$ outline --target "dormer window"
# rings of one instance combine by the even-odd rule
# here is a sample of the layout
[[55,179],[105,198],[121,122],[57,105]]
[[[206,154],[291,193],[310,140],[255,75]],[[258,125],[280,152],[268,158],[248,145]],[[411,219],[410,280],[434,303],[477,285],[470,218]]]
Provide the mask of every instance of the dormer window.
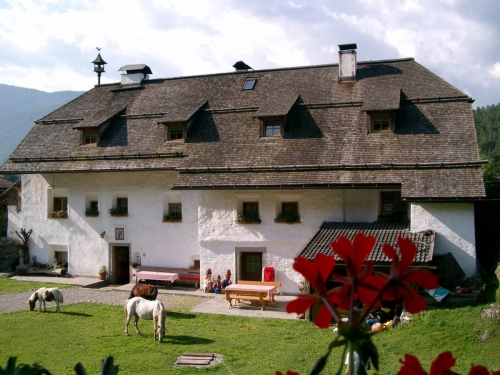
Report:
[[245,82],[242,90],[253,90],[257,81],[257,78],[247,78]]
[[186,138],[186,125],[182,123],[170,123],[172,124],[167,124],[165,125],[166,129],[166,135],[165,140],[168,141],[184,141]]
[[390,112],[375,112],[369,114],[370,122],[370,132],[374,133],[389,132],[394,132],[394,113]]
[[267,119],[262,121],[262,136],[265,137],[281,137],[283,134],[283,119],[281,118],[273,118],[271,119]]
[[98,129],[94,128],[90,128],[86,129],[82,129],[82,144],[85,145],[97,145],[99,136],[99,132]]

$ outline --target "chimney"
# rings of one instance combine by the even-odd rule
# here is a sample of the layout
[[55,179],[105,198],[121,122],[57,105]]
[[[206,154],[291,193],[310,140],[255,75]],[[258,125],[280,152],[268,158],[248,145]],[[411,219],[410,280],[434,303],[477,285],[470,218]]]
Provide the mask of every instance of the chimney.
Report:
[[339,82],[351,82],[355,81],[356,77],[357,62],[356,57],[356,53],[357,45],[354,43],[350,44],[345,44],[339,45]]
[[142,81],[149,79],[148,74],[152,74],[151,69],[147,65],[143,64],[134,64],[132,65],[127,65],[120,68],[119,71],[125,71],[125,73],[121,75],[121,87],[125,87],[140,86]]
[[252,70],[252,68],[242,61],[241,60],[237,62],[232,66],[234,67],[236,71],[245,71]]

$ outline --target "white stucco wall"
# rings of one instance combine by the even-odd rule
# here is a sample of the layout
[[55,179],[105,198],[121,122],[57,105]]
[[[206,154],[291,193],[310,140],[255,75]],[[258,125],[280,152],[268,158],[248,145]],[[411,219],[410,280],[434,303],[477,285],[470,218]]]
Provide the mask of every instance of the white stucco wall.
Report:
[[[199,247],[197,239],[197,192],[172,192],[170,189],[174,176],[173,172],[151,173],[142,172],[102,174],[95,173],[48,175],[26,175],[22,177],[22,228],[33,229],[30,244],[30,254],[37,256],[38,262],[53,263],[54,251],[68,250],[69,272],[74,275],[92,276],[96,277],[100,266],[105,265],[113,272],[113,266],[111,262],[111,250],[113,246],[125,245],[130,247],[130,257],[135,253],[141,254],[142,265],[189,268],[199,256]],[[50,209],[51,196],[59,194],[68,198],[68,219],[56,219],[46,217]],[[164,208],[169,201],[182,204],[183,218],[182,223],[162,223]],[[113,199],[117,196],[127,196],[129,216],[124,218],[111,217],[107,211],[113,206]],[[86,195],[98,200],[100,217],[84,217]],[[115,241],[114,230],[116,226],[125,228],[125,241]],[[98,234],[105,232],[104,239]]]
[[436,235],[434,254],[441,255],[451,253],[455,258],[465,273],[467,277],[473,276],[476,271],[475,223],[474,218],[474,207],[473,203],[413,203],[411,206],[411,231],[417,232],[428,229],[435,230],[437,234]]
[[[211,267],[214,276],[218,274],[223,276],[226,269],[231,269],[233,282],[238,279],[238,252],[253,248],[263,252],[263,266],[274,266],[276,280],[282,283],[281,291],[288,294],[297,292],[297,285],[301,276],[292,269],[293,258],[300,252],[324,221],[349,222],[374,222],[378,216],[380,189],[358,189],[332,190],[309,189],[297,190],[171,191],[176,172],[115,172],[48,175],[26,175],[22,177],[22,213],[9,212],[9,232],[20,228],[33,229],[30,244],[30,252],[40,262],[53,263],[54,251],[68,251],[70,274],[97,277],[99,266],[106,265],[113,273],[112,252],[113,246],[128,245],[130,261],[139,254],[143,266],[190,268],[194,259],[201,259],[201,273]],[[437,231],[435,254],[452,253],[469,277],[475,272],[474,204],[421,203],[411,205],[411,231],[432,229]],[[298,202],[301,223],[289,225],[273,223],[280,210],[282,202]],[[242,211],[243,202],[258,202],[262,224],[242,225],[235,222],[237,213]],[[53,197],[58,195],[68,197],[68,219],[47,218]],[[162,223],[162,217],[168,207],[168,203],[182,203],[182,223]],[[117,197],[127,197],[129,217],[110,217],[108,210],[113,207]],[[89,200],[98,200],[100,217],[85,217],[84,212]],[[115,227],[125,228],[125,239],[121,241],[114,240]],[[98,235],[104,231],[104,239]]]
[[[282,293],[298,293],[297,285],[301,276],[292,269],[294,258],[307,243],[324,221],[374,222],[378,213],[378,202],[379,190],[326,190],[306,189],[299,190],[226,191],[204,191],[200,193],[199,212],[199,234],[201,261],[201,270],[211,268],[213,276],[219,274],[223,276],[226,269],[231,269],[233,281],[238,279],[237,268],[237,248],[264,248],[263,266],[273,266],[275,270],[275,279],[282,283]],[[259,212],[262,220],[261,224],[240,225],[235,222],[237,213],[241,212],[242,202],[259,202]],[[281,202],[294,202],[298,202],[301,224],[274,224],[274,219],[280,211]]]

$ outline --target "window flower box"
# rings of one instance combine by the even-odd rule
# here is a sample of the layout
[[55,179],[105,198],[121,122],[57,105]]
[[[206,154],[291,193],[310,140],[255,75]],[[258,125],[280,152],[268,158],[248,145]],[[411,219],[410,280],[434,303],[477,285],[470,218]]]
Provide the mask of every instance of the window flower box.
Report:
[[163,216],[163,222],[182,222],[182,214],[178,213],[170,213],[172,214],[167,214]]
[[279,214],[274,220],[275,223],[285,223],[290,224],[297,223],[301,223],[300,219],[300,215],[296,214]]
[[59,210],[61,211],[53,211],[48,214],[48,218],[67,218],[68,216],[68,215],[67,211]]
[[110,216],[117,217],[128,217],[128,210],[126,209],[114,208],[110,208],[109,211]]
[[88,207],[85,211],[85,216],[88,217],[98,217],[99,215],[99,211],[97,210],[93,210],[89,208]]
[[261,224],[262,221],[259,215],[257,214],[238,214],[237,216],[236,223],[241,224]]

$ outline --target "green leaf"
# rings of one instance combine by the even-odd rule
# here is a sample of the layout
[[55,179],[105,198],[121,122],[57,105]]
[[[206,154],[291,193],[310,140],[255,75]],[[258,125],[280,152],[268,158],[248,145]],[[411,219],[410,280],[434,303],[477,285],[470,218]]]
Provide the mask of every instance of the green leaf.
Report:
[[331,351],[329,350],[326,354],[317,360],[310,373],[310,375],[314,375],[318,374],[322,371],[325,366],[327,362],[328,357]]
[[110,356],[103,360],[102,365],[101,372],[100,370],[99,375],[113,375],[117,374],[119,370],[118,366],[115,366],[113,363],[114,360],[112,356]]
[[82,364],[81,363],[77,363],[74,369],[77,375],[88,375],[86,370]]

